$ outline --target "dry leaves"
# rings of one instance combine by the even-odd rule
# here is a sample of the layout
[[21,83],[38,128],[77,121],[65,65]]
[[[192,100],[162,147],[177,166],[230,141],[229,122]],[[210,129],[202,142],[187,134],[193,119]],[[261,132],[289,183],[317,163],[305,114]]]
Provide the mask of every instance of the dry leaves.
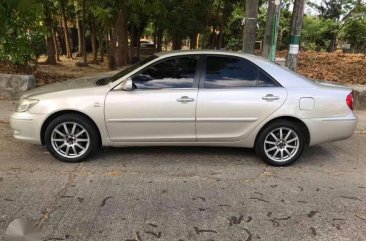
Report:
[[[323,52],[307,51],[305,52],[300,52],[298,63],[298,72],[301,74],[313,79],[331,81],[343,84],[366,84],[366,56],[363,54],[348,54],[337,52],[331,53]],[[60,63],[54,66],[39,64],[36,71],[33,67],[16,66],[2,62],[0,64],[0,73],[17,74],[34,74],[37,81],[37,86],[64,80],[92,75],[96,73],[100,73],[108,70],[106,65],[106,61],[102,64],[97,65],[89,64],[88,67],[77,67],[75,64],[79,59],[67,59],[62,56]],[[286,51],[279,51],[277,54],[278,57],[286,57]],[[44,61],[44,56],[40,61],[40,62]]]
[[[300,52],[298,62],[298,72],[303,75],[313,79],[322,80],[326,80],[335,82],[343,84],[366,84],[366,56],[363,54],[349,54],[337,52],[331,53],[323,52],[307,51],[305,52]],[[278,52],[278,56],[285,57],[286,55],[286,51]]]

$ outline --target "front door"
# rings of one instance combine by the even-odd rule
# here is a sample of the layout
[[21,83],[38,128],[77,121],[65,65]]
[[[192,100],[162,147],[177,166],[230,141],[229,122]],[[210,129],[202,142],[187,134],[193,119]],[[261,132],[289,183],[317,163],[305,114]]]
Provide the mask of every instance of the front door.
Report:
[[151,65],[131,77],[135,88],[131,91],[113,90],[108,93],[105,103],[105,118],[106,124],[111,140],[117,142],[188,142],[196,141],[195,122],[195,115],[197,96],[197,85],[198,79],[196,75],[198,63],[198,56],[191,55],[171,58],[166,58]]
[[262,121],[281,106],[285,100],[287,95],[286,90],[254,64],[243,58],[226,56],[207,56],[206,61],[206,71],[202,77],[198,96],[197,113],[197,123],[196,127],[197,133],[197,140],[201,142],[213,142],[217,141],[232,142],[243,140]]

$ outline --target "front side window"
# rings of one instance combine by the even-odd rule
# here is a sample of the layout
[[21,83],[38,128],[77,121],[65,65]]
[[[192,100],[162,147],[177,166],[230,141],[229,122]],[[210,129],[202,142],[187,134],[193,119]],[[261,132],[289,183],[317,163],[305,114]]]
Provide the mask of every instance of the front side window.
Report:
[[267,75],[254,64],[249,61],[245,59],[236,57],[216,56],[207,56],[206,63],[206,75],[204,85],[205,88],[235,88],[254,87],[258,86],[263,87],[268,87],[277,86],[276,82],[275,82]]
[[135,75],[131,78],[136,89],[154,89],[177,88],[192,88],[195,77],[196,69],[198,61],[198,56],[186,56],[182,57],[177,57],[165,59],[158,63],[148,67]]

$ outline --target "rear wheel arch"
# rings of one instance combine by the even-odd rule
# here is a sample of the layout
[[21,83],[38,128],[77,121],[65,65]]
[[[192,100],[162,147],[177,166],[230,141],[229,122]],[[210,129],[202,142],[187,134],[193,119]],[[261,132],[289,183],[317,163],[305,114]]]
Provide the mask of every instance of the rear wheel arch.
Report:
[[64,111],[59,111],[54,113],[47,118],[42,124],[40,136],[42,145],[45,145],[45,133],[48,125],[56,118],[63,115],[68,114],[74,114],[82,116],[85,118],[87,118],[94,126],[98,134],[99,140],[99,146],[102,143],[100,131],[98,127],[94,121],[87,115],[81,112],[73,110],[62,110]]
[[257,134],[256,137],[255,142],[255,146],[257,146],[258,137],[259,137],[261,133],[266,127],[275,122],[277,122],[283,120],[289,121],[294,123],[298,124],[301,129],[303,134],[304,134],[305,140],[306,145],[309,145],[310,141],[310,133],[308,128],[306,124],[301,120],[295,117],[289,116],[279,116],[281,117],[277,117],[269,121],[263,126],[261,128]]

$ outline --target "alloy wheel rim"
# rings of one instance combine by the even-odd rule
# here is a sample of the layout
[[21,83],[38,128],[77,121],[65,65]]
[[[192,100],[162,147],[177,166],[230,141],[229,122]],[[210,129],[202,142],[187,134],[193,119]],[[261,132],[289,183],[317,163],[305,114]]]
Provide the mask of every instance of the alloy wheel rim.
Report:
[[290,128],[280,127],[270,132],[266,137],[264,143],[264,149],[267,156],[269,158],[273,161],[278,162],[285,162],[289,160],[294,157],[297,153],[299,149],[300,144],[299,143],[299,138],[296,132]]
[[56,126],[53,130],[51,136],[51,141],[53,149],[60,155],[67,158],[77,158],[81,156],[88,150],[90,143],[90,139],[89,134],[83,126],[78,123],[74,122],[63,122]]

